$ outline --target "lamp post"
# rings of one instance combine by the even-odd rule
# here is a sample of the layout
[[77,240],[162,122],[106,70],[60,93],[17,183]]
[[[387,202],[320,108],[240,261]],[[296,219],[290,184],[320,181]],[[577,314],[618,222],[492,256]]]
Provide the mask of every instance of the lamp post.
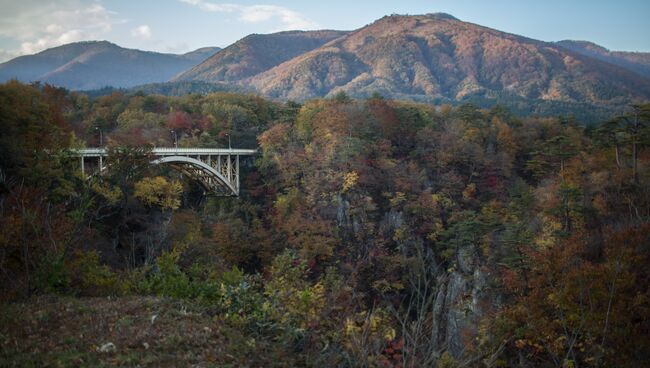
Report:
[[176,149],[178,148],[178,144],[177,135],[175,131],[174,130],[170,130],[171,134],[172,133],[174,137],[174,144]]
[[228,145],[229,149],[233,149],[231,147],[231,137],[229,133],[224,134],[228,137]]
[[[101,127],[95,127],[95,130],[99,132],[100,144],[100,148],[103,147],[103,134],[101,129],[99,128]],[[99,155],[99,168],[100,174],[103,169],[103,158],[101,152]]]
[[103,145],[103,136],[102,131],[99,127],[95,127],[95,130],[99,132],[100,143],[100,147],[104,146]]

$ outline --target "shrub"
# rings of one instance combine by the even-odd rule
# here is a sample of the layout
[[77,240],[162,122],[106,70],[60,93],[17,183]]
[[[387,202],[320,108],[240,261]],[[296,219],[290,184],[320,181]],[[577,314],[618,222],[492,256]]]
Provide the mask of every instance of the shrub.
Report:
[[99,255],[96,251],[82,252],[75,252],[74,258],[66,264],[67,271],[70,289],[82,295],[98,296],[99,295],[119,295],[124,294],[127,290],[127,284],[120,279],[119,275],[107,266],[100,263]]

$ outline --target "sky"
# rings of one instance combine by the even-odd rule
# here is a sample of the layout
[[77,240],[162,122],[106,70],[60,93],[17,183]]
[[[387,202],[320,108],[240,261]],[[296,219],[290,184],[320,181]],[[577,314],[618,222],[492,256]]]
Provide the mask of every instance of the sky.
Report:
[[448,13],[462,20],[544,41],[557,41],[567,39],[592,41],[611,50],[650,52],[650,0],[543,0],[376,0],[372,1],[350,0],[249,0],[243,1],[195,0],[0,0],[0,62],[22,55],[36,53],[48,48],[72,42],[88,40],[107,40],[124,47],[163,52],[182,53],[206,46],[224,47],[252,33],[270,33],[285,30],[300,29],[304,30],[323,29],[353,30],[364,26],[385,15],[396,14],[422,14],[440,12]]

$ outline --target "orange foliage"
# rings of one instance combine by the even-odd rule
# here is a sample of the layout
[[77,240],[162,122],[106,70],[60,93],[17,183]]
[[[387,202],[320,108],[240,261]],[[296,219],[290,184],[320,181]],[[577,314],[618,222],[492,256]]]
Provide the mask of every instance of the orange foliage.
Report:
[[518,295],[515,303],[505,309],[499,321],[492,326],[497,330],[502,326],[514,323],[516,327],[507,327],[507,334],[513,338],[511,348],[518,350],[533,362],[556,361],[575,361],[582,365],[601,364],[624,367],[646,366],[650,361],[646,353],[650,347],[650,326],[648,318],[650,314],[650,273],[646,267],[650,262],[650,223],[612,231],[603,246],[604,259],[592,260],[585,258],[587,245],[583,236],[575,236],[554,247],[530,253],[532,269],[526,281],[510,271],[503,272],[503,280],[507,287]]

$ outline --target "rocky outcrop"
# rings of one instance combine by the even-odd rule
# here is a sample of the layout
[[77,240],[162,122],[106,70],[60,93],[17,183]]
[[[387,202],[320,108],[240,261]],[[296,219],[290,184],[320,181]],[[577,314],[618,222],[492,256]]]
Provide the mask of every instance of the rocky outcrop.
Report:
[[[420,290],[421,297],[433,299],[430,304],[430,311],[420,314],[420,318],[430,319],[431,325],[429,342],[433,345],[426,349],[439,355],[446,351],[456,358],[460,358],[466,352],[468,345],[473,343],[477,334],[479,321],[489,307],[495,302],[487,284],[488,275],[476,245],[468,245],[458,249],[449,262],[440,262],[440,255],[434,254],[425,248],[422,257],[434,259],[426,269],[427,274],[422,278],[432,280],[429,290]],[[352,211],[351,201],[344,196],[338,195],[335,200],[336,206],[336,223],[342,234],[349,234],[350,239],[358,233],[368,221],[368,213]],[[388,238],[405,224],[405,216],[402,211],[392,208],[384,213],[378,226],[379,232]],[[416,248],[423,249],[424,239],[408,238],[401,246],[404,253],[414,253]],[[443,263],[447,267],[440,267]]]
[[467,341],[468,337],[475,337],[478,328],[477,324],[483,313],[481,305],[487,296],[486,287],[486,276],[479,268],[475,268],[471,274],[467,274],[460,271],[445,272],[437,278],[437,284],[438,290],[433,307],[433,332],[436,337],[433,342],[437,351],[449,351],[454,357],[460,357],[466,349],[466,345],[473,341]]

